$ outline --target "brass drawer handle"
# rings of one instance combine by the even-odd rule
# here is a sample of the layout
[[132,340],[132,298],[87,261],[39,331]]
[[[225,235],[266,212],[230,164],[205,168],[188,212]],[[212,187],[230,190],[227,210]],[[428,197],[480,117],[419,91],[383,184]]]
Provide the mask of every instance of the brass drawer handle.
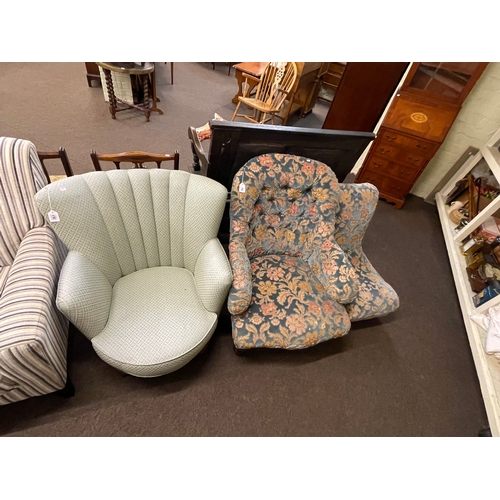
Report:
[[392,136],[392,139],[391,136],[388,134],[386,134],[386,137],[389,142],[392,142],[396,140],[397,138],[396,136]]
[[426,148],[427,150],[427,145],[421,146],[421,145],[417,143],[416,146],[417,148],[425,150]]
[[392,150],[388,149],[384,150],[383,146],[382,148],[381,146],[379,149],[382,154],[388,153]]

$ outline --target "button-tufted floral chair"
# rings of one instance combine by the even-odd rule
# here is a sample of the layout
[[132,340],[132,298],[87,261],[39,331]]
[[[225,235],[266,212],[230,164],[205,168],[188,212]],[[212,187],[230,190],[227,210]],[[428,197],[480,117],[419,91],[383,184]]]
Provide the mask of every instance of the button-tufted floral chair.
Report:
[[375,208],[378,195],[376,188],[370,185],[340,185],[331,169],[321,162],[285,154],[269,154],[254,158],[245,164],[235,177],[231,195],[231,231],[229,252],[233,275],[233,284],[228,297],[228,310],[232,314],[233,338],[236,350],[260,347],[294,349],[305,348],[348,333],[351,321],[389,313],[398,306],[397,294],[382,279],[367,260],[361,248],[362,237]]

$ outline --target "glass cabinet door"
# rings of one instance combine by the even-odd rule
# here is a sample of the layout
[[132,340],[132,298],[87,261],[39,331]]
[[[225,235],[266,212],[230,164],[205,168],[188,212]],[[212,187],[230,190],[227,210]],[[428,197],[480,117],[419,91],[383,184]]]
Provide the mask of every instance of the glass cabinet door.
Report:
[[464,92],[469,82],[475,73],[483,63],[471,62],[422,62],[417,64],[416,69],[409,74],[407,82],[406,89],[424,93],[426,95],[431,96],[440,100],[456,103],[462,102],[465,97]]

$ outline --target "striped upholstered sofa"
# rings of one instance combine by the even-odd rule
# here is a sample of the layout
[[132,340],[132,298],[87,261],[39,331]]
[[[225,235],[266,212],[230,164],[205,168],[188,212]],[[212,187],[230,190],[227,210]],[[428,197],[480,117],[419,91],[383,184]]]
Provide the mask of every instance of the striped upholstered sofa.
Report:
[[56,292],[59,275],[67,251],[55,234],[45,223],[34,202],[34,194],[45,186],[47,182],[34,145],[29,141],[0,136],[0,406],[31,397],[50,393],[65,387],[67,378],[67,347],[68,321],[56,308]]

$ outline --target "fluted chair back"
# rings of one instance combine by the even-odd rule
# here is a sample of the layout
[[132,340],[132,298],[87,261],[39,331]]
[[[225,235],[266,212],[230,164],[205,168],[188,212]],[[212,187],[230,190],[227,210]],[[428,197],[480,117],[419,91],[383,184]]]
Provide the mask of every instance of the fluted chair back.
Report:
[[197,257],[204,244],[210,239],[216,237],[220,220],[216,217],[211,217],[225,202],[226,192],[222,186],[214,181],[185,172],[159,169],[132,169],[88,173],[59,181],[40,191],[36,196],[42,213],[57,212],[60,221],[50,224],[70,250],[82,253],[104,273],[112,285],[121,277],[142,269],[160,266],[172,266],[185,268],[193,272]]

